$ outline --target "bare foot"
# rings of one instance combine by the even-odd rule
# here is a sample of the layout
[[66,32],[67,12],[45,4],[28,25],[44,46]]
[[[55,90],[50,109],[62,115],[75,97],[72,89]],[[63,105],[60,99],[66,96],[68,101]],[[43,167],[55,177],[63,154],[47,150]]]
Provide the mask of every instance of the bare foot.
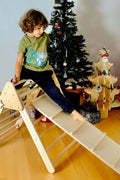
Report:
[[71,114],[72,115],[74,120],[87,121],[88,119],[84,117],[78,112],[75,110],[73,110]]

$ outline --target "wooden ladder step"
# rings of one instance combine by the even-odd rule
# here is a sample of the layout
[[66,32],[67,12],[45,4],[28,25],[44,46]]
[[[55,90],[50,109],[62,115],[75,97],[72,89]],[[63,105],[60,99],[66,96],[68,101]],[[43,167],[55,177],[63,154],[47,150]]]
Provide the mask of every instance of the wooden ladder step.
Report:
[[101,136],[91,149],[93,152],[97,146],[97,144],[98,146],[100,142],[101,144],[101,142],[104,138],[106,135],[106,133],[103,133]]
[[94,151],[94,153],[102,158],[104,158],[104,160],[112,165],[113,165],[113,163],[116,158],[116,153],[117,155],[116,151],[117,153],[120,149],[120,146],[114,141],[107,136],[105,136],[103,140],[98,144]]

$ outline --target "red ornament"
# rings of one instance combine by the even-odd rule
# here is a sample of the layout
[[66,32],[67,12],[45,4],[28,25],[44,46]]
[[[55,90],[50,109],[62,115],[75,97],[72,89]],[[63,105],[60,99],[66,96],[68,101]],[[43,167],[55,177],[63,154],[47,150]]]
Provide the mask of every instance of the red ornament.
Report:
[[56,24],[56,27],[59,27],[59,24]]
[[99,101],[98,99],[95,103],[95,104],[99,103]]
[[103,74],[100,72],[99,71],[98,76],[101,76]]
[[104,54],[100,57],[108,57],[107,54]]
[[63,33],[59,32],[58,34],[61,35]]

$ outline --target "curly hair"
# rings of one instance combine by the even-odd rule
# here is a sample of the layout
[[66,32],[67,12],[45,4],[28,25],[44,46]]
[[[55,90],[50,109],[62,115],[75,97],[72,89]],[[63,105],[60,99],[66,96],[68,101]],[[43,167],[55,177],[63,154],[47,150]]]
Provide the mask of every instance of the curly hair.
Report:
[[32,33],[33,31],[35,26],[38,25],[44,26],[46,28],[48,25],[48,21],[47,19],[42,12],[39,11],[34,9],[31,9],[23,15],[20,19],[19,24],[20,27],[25,34],[27,32]]

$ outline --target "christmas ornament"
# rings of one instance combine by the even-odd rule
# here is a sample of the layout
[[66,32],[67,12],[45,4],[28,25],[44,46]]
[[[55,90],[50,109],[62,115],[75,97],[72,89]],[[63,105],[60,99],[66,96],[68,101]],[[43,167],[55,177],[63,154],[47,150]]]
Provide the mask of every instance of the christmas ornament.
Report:
[[68,57],[68,50],[66,48],[66,55],[64,56]]
[[104,97],[103,104],[107,103],[106,102],[106,99]]
[[58,29],[60,27],[58,23],[54,25],[57,27]]
[[63,78],[67,78],[67,72],[65,70],[64,73]]
[[63,19],[62,14],[59,18],[61,21],[62,23]]
[[79,57],[78,59],[77,57],[76,62],[79,63],[80,61]]
[[54,46],[57,47],[56,38],[54,41]]
[[68,17],[69,14],[69,11],[67,10],[66,9],[65,13]]
[[102,74],[107,75],[108,75],[108,69],[104,67],[102,70]]
[[63,42],[64,41],[66,40],[66,34],[64,34]]
[[53,46],[53,44],[50,44],[51,49]]
[[98,72],[98,76],[102,76],[102,73],[100,72]]
[[113,67],[113,63],[111,63],[108,61],[108,57],[109,55],[108,54],[109,50],[106,50],[104,47],[103,50],[100,50],[101,60],[100,58],[99,62],[95,63],[95,67],[96,65],[97,69],[100,69],[98,70],[102,72],[104,66],[108,71],[111,67],[112,65]]
[[102,86],[98,85],[95,86],[95,91],[97,92],[101,92],[102,90]]
[[70,28],[74,27],[73,26],[73,24],[71,23],[67,26]]
[[54,65],[54,68],[57,69],[58,68],[57,61]]
[[59,32],[58,34],[61,35],[63,33]]
[[100,57],[102,57],[102,61],[104,62],[108,62],[108,58],[107,54],[104,54]]
[[65,60],[63,63],[63,66],[67,66],[67,62]]

